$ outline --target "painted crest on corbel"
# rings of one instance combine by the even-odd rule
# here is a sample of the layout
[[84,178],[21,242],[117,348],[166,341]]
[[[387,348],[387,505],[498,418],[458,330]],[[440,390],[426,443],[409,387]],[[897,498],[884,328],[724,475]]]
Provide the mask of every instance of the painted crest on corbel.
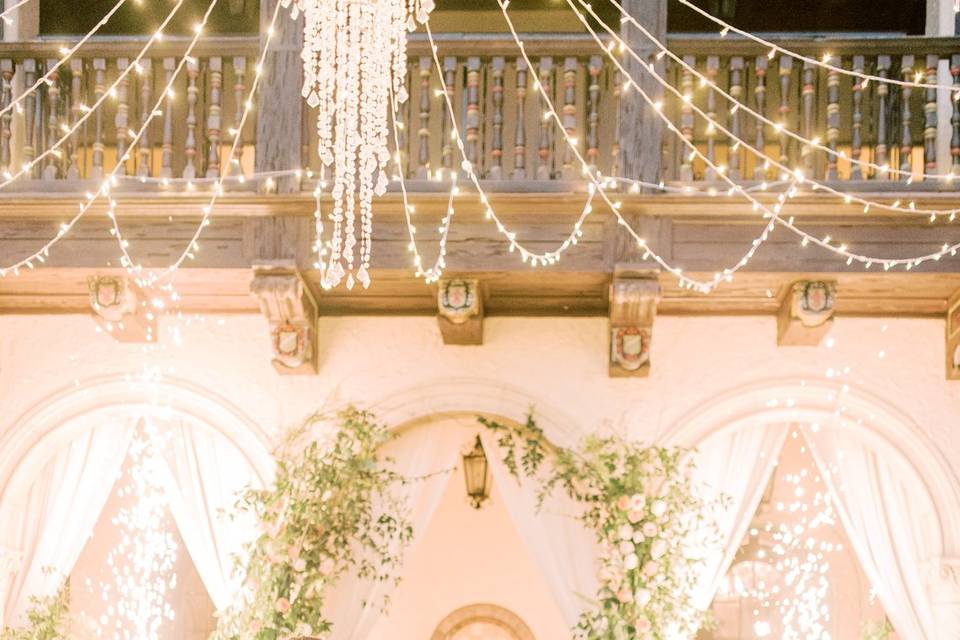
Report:
[[834,316],[834,306],[837,289],[836,282],[821,280],[806,280],[794,283],[790,286],[778,312],[778,344],[782,346],[804,345],[816,346],[831,328]]
[[483,314],[482,297],[479,279],[450,278],[438,280],[438,323],[445,344],[466,345],[482,345],[483,329]]
[[274,367],[281,374],[304,374],[317,372],[317,354],[316,331],[317,306],[308,288],[297,270],[290,265],[255,265],[251,290],[269,324]]
[[152,342],[156,337],[157,318],[154,311],[148,306],[145,293],[128,278],[116,275],[96,275],[88,278],[89,301],[93,315],[104,331],[122,342]]
[[609,375],[613,377],[640,377],[649,375],[653,326],[661,293],[661,289],[656,271],[617,267],[610,289],[610,312]]

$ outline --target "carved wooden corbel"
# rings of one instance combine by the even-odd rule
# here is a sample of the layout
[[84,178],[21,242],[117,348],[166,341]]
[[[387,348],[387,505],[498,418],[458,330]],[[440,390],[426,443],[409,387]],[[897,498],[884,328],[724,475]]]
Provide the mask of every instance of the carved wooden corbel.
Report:
[[817,346],[832,326],[834,314],[834,302],[837,288],[836,281],[812,280],[798,281],[790,286],[778,310],[777,323],[778,346]]
[[661,288],[656,271],[644,270],[618,266],[615,271],[614,280],[610,288],[610,325],[609,372],[610,377],[647,377],[650,370],[650,350],[654,322],[661,293]]
[[483,312],[482,297],[479,280],[471,279],[452,278],[438,280],[438,323],[445,345],[480,345],[483,341]]
[[91,308],[95,319],[103,330],[121,342],[154,342],[157,337],[157,313],[149,306],[146,293],[128,278],[114,275],[102,275],[88,277],[88,284]]
[[946,379],[951,380],[960,380],[960,291],[952,297],[948,303],[945,326],[945,351]]
[[314,374],[318,372],[317,329],[317,304],[293,262],[282,262],[253,265],[254,276],[251,285],[251,292],[258,300],[262,312],[269,322],[272,347],[274,353],[273,364],[279,374]]

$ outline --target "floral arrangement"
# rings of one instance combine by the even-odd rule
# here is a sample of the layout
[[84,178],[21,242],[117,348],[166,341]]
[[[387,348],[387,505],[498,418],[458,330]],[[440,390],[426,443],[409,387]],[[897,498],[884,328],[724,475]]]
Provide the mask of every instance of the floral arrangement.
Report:
[[863,623],[861,629],[861,640],[889,640],[892,636],[894,629],[888,619],[885,618],[881,621],[868,621]]
[[27,613],[28,622],[27,626],[15,628],[9,627],[0,630],[0,640],[65,640],[69,635],[68,623],[69,605],[69,585],[66,581],[56,594],[46,597],[31,597],[31,605]]
[[600,547],[600,587],[592,606],[582,614],[575,630],[576,637],[588,640],[664,640],[694,636],[708,616],[694,605],[692,595],[701,561],[689,549],[719,541],[719,528],[708,516],[713,508],[699,497],[691,478],[692,464],[688,449],[647,446],[611,437],[588,436],[574,449],[557,448],[548,443],[531,414],[524,425],[505,425],[482,417],[478,420],[496,435],[505,465],[518,479],[522,476],[540,481],[540,503],[558,488],[581,506],[580,520],[595,534]]
[[[393,488],[406,481],[385,466],[390,461],[379,457],[378,450],[389,437],[386,428],[376,423],[371,414],[350,407],[334,416],[335,429],[326,416],[314,415],[288,439],[286,446],[278,453],[276,480],[270,489],[247,491],[238,504],[241,511],[253,512],[263,531],[250,547],[247,561],[240,567],[246,582],[237,603],[219,615],[214,640],[273,640],[326,635],[332,624],[322,613],[326,590],[346,573],[379,581],[394,580],[403,547],[410,541],[412,530]],[[319,424],[325,428],[320,434],[314,433]]]

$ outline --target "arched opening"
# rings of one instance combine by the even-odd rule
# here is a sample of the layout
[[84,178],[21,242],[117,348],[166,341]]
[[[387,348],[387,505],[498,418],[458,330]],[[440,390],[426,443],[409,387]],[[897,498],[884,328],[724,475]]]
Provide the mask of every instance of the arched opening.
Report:
[[453,612],[440,622],[430,640],[535,640],[532,632],[523,620],[510,610],[490,604],[478,604],[464,607]]

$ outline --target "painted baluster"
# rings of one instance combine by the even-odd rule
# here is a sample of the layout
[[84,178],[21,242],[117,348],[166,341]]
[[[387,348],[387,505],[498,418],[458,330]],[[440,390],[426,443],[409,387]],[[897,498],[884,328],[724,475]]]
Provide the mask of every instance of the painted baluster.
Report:
[[600,78],[603,62],[601,56],[591,56],[588,65],[589,82],[588,87],[588,101],[587,148],[586,155],[588,164],[591,170],[595,174],[597,169],[599,154],[599,110],[600,88]]
[[525,130],[528,67],[524,58],[520,57],[516,61],[516,126],[514,140],[514,158],[512,178],[518,180],[526,179],[526,128]]
[[[441,166],[448,172],[452,170],[454,159],[460,153],[455,150],[454,140],[451,134],[452,126],[451,115],[447,105],[443,103],[441,110]],[[450,105],[454,105],[454,92],[456,84],[456,76],[458,61],[456,57],[449,56],[444,58],[444,75],[447,95]]]
[[[709,181],[717,180],[717,172],[709,165],[716,164],[716,126],[708,122],[705,132],[706,138],[706,156],[709,161],[705,173],[705,179]],[[719,56],[707,56],[705,76],[708,80],[710,87],[715,86],[719,70]],[[718,122],[716,110],[716,95],[714,89],[708,89],[706,109],[709,120]]]
[[[890,85],[885,82],[878,82],[876,91],[878,102],[876,137],[876,164],[881,167],[886,167],[888,163],[888,134],[887,130],[888,104]],[[891,63],[891,57],[882,55],[878,57],[877,74],[880,78],[888,79]],[[892,172],[881,171],[877,177],[889,180]]]
[[[826,176],[828,180],[838,180],[838,159],[836,155],[840,124],[839,91],[839,73],[831,69],[827,73],[827,100],[826,123],[826,140],[828,149],[834,153],[828,153],[827,164],[827,172]],[[831,59],[834,64],[839,63],[839,60]]]
[[[762,114],[765,114],[766,86],[766,74],[768,66],[768,58],[765,56],[758,56],[755,62],[756,84],[754,92],[755,92],[756,111]],[[758,119],[756,122],[756,135],[755,148],[763,152],[765,144],[764,131],[764,123]],[[766,168],[758,159],[754,171],[754,178],[758,180],[762,180],[766,178]]]
[[[152,91],[153,80],[152,63],[151,59],[143,59],[140,64],[140,103],[141,127],[152,116],[151,111],[153,106]],[[136,173],[138,177],[149,177],[151,173],[152,149],[149,137],[150,126],[147,125],[140,137]]]
[[[538,163],[535,177],[539,180],[550,180],[553,176],[552,165],[553,134],[554,118],[546,113],[547,105],[541,95],[539,101],[541,112],[538,151]],[[552,80],[553,62],[551,57],[541,57],[539,65],[538,76],[536,80],[544,93],[549,96],[553,96],[553,85]]]
[[[104,128],[103,119],[104,109],[102,105],[94,114],[94,139],[92,147],[92,157],[91,178],[98,180],[104,177],[104,154],[105,150],[104,139]],[[105,77],[107,65],[106,60],[102,58],[94,58],[92,64],[94,72],[94,105],[103,97],[106,90],[106,84]]]
[[951,56],[950,72],[953,80],[954,93],[951,97],[952,111],[952,115],[951,122],[952,126],[951,151],[951,171],[953,174],[960,175],[960,100],[957,99],[960,94],[960,54]]
[[[695,122],[692,106],[693,96],[693,74],[686,65],[681,69],[680,88],[682,98],[680,124],[680,130],[683,137],[689,141],[693,141]],[[681,145],[682,160],[680,168],[680,181],[689,182],[693,180],[693,159],[687,145]],[[692,56],[684,56],[683,61],[690,67],[695,67],[696,59]]]
[[[912,114],[910,102],[912,91],[910,85],[902,85],[901,90],[901,104],[902,108],[901,123],[900,166],[900,180],[910,180],[912,170],[911,159],[913,147],[911,125]],[[914,55],[906,55],[902,57],[901,74],[903,80],[908,82],[913,80]]]
[[[125,156],[128,144],[129,130],[129,94],[130,74],[126,73],[117,85],[117,112],[115,117],[116,137],[117,161],[120,165],[117,175],[125,175],[127,162]],[[118,73],[123,74],[129,66],[129,59],[120,57],[117,61]]]
[[[744,82],[743,73],[745,60],[741,57],[732,57],[730,61],[729,74],[730,94],[737,102],[730,105],[729,129],[733,137],[737,139],[741,138],[741,116],[738,105],[743,102]],[[741,178],[741,153],[738,142],[734,139],[729,149],[729,176],[733,179],[737,180]]]
[[780,104],[778,109],[779,121],[782,127],[778,135],[780,151],[780,164],[790,167],[790,145],[791,139],[786,135],[785,130],[790,127],[790,88],[793,65],[793,59],[789,56],[780,56],[779,64]]
[[191,180],[197,177],[196,157],[197,153],[197,127],[198,121],[196,112],[199,95],[198,81],[199,71],[199,62],[195,57],[187,60],[186,66],[187,72],[187,101],[186,134],[184,151],[185,159],[183,178]]
[[[937,110],[937,89],[928,87],[925,92],[925,100],[924,154],[925,172],[931,174],[936,173],[937,167],[937,142],[936,144],[938,119]],[[934,85],[938,84],[937,71],[940,59],[938,55],[928,55],[926,59],[927,66],[926,71],[926,82]]]
[[[854,76],[852,83],[852,113],[851,136],[851,154],[853,159],[862,161],[862,135],[863,117],[862,112],[863,90],[862,80]],[[851,163],[851,180],[861,180],[866,178],[862,165],[855,163]],[[853,72],[858,73],[864,73],[865,61],[864,56],[853,56]]]
[[206,177],[213,178],[220,176],[220,153],[222,122],[222,57],[211,57],[208,61],[209,100],[207,106],[208,113],[207,122],[207,140],[208,148]]
[[[61,92],[60,81],[60,70],[54,68],[58,61],[53,59],[46,62],[46,68],[53,70],[48,76],[47,83],[47,136],[46,147],[52,150],[54,145],[60,138],[62,134],[60,127],[60,96]],[[47,156],[42,176],[44,180],[54,180],[60,176],[60,166],[63,156],[62,145]]]
[[417,179],[427,179],[431,178],[430,167],[430,151],[429,147],[430,137],[429,125],[431,100],[430,85],[432,59],[425,56],[420,58],[419,65],[420,93],[418,138],[419,142],[418,163],[416,175]]
[[[161,158],[160,177],[168,179],[173,177],[173,111],[174,103],[173,96],[168,93],[165,101]],[[177,65],[176,58],[168,58],[163,59],[164,79],[164,86],[168,86],[172,78]]]
[[481,157],[480,146],[480,135],[481,115],[479,103],[480,97],[480,57],[473,56],[467,58],[466,69],[466,92],[465,143],[466,159],[476,167],[480,164]]
[[[5,111],[0,120],[0,171],[7,172],[12,171],[12,151],[11,147],[12,133],[12,121],[13,115],[12,110]],[[13,60],[4,58],[0,63],[0,104],[5,109],[12,104],[13,96],[13,79],[15,67]]]
[[487,176],[492,179],[502,179],[503,133],[503,100],[505,59],[501,57],[493,57],[491,64],[492,87],[491,88],[493,108],[492,125],[492,135],[490,159],[490,168]]
[[[38,140],[35,127],[37,100],[38,91],[34,91],[27,94],[23,102],[24,128],[23,162],[25,166],[33,162],[36,157],[36,153]],[[37,81],[37,65],[35,59],[27,59],[23,61],[24,77],[24,83],[26,87],[32,87]],[[24,177],[31,180],[34,175],[33,169],[25,173]]]
[[399,162],[396,170],[405,178],[410,177],[410,138],[409,133],[412,129],[413,124],[410,116],[411,90],[411,79],[413,76],[414,64],[407,63],[406,76],[404,80],[404,86],[408,99],[398,105],[397,123],[398,127],[397,136],[397,142],[399,149]]
[[619,142],[621,134],[621,121],[620,114],[623,86],[620,72],[618,68],[612,70],[613,84],[612,90],[614,98],[614,125],[613,138],[611,146],[611,156],[610,175],[615,176],[619,176],[621,171],[620,162],[620,146]]
[[242,125],[243,107],[247,90],[245,82],[247,62],[245,57],[239,56],[233,58],[235,111],[234,116],[233,134],[229,143],[233,146],[234,138],[238,138],[231,160],[233,164],[229,172],[236,176],[243,174],[241,161],[244,150],[243,130]]
[[[815,93],[816,65],[811,62],[804,62],[802,69],[802,90],[801,94],[803,121],[802,135],[809,140],[815,137],[814,130],[815,106]],[[801,153],[804,167],[808,175],[814,175],[816,164],[815,149],[808,144],[804,144]]]
[[[564,62],[563,83],[563,97],[562,122],[568,138],[575,146],[579,147],[577,136],[576,79],[577,81],[577,58],[567,57]],[[564,144],[564,153],[562,175],[564,179],[569,180],[575,179],[579,174],[578,168],[575,168],[574,154],[570,144]]]
[[[71,100],[69,122],[72,127],[77,123],[82,115],[82,96],[84,64],[82,59],[70,58],[71,82],[70,98]],[[71,135],[68,145],[68,151],[69,163],[66,174],[68,180],[78,180],[81,174],[80,167],[80,133],[77,129]]]

